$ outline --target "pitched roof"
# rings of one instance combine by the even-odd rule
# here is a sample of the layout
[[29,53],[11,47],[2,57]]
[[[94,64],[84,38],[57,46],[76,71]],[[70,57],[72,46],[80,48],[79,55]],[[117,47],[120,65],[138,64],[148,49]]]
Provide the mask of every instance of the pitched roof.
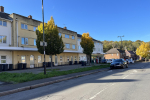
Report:
[[131,54],[136,54],[132,51],[127,51]]
[[0,18],[7,19],[8,20],[12,20],[12,18],[8,16],[11,15],[3,12],[0,12]]
[[116,48],[113,48],[109,50],[105,53],[108,54],[113,54],[120,53],[124,53],[124,51]]

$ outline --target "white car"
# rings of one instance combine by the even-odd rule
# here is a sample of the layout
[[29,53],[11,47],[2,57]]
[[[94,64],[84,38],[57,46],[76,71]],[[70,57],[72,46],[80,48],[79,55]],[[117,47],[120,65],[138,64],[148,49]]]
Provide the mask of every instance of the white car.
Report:
[[126,59],[127,62],[130,63],[134,63],[134,60],[130,59]]
[[111,63],[115,60],[113,59],[109,59],[108,58],[107,63]]
[[134,63],[134,60],[130,59],[129,58],[128,63]]

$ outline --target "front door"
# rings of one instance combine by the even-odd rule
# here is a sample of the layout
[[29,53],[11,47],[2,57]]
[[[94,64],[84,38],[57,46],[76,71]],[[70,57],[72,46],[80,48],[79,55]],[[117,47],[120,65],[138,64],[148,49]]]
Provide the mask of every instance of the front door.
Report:
[[34,56],[32,54],[30,57],[30,68],[34,68]]
[[58,63],[57,56],[55,56],[55,64],[57,67]]

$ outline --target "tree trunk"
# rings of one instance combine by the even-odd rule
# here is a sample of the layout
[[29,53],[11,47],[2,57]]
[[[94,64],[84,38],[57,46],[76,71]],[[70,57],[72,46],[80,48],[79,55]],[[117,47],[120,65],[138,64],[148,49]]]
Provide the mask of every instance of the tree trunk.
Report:
[[88,60],[90,66],[90,55],[88,55]]
[[50,55],[51,59],[51,68],[53,68],[52,59],[52,55]]

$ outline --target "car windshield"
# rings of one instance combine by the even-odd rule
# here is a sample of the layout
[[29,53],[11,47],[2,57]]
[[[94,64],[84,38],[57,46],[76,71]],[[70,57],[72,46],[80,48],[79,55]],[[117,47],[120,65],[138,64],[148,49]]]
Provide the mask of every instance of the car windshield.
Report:
[[114,60],[113,62],[122,62],[122,59],[116,59],[118,60]]

